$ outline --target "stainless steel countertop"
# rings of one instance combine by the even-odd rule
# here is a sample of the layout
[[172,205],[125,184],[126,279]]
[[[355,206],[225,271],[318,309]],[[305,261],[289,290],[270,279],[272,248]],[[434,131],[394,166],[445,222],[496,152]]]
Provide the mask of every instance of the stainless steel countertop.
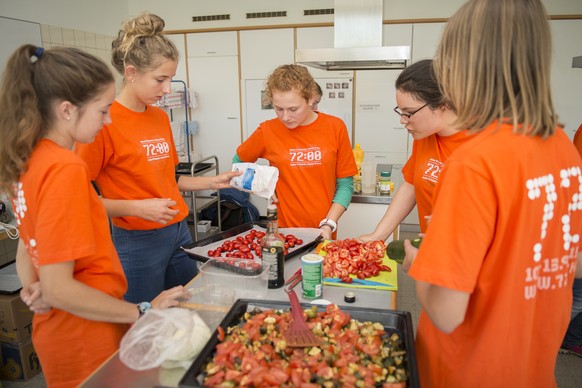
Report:
[[351,203],[379,204],[384,204],[389,205],[393,197],[393,192],[389,195],[382,195],[375,193],[377,194],[355,194],[352,196]]

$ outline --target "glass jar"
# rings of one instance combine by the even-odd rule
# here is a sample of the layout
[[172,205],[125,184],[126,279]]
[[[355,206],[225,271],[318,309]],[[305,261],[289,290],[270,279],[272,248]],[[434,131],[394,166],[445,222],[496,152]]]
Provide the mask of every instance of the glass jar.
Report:
[[353,177],[354,194],[361,194],[362,190],[362,179],[361,175],[358,174]]
[[391,191],[391,173],[386,171],[382,171],[380,174],[379,181],[379,194],[382,195],[390,195]]

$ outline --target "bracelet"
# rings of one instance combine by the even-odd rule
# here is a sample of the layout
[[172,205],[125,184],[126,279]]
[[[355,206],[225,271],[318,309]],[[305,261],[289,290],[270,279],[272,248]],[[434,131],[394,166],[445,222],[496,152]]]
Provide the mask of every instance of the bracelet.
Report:
[[330,227],[331,228],[331,232],[334,233],[337,229],[337,223],[331,219],[326,218],[322,220],[319,225],[319,228],[326,225]]

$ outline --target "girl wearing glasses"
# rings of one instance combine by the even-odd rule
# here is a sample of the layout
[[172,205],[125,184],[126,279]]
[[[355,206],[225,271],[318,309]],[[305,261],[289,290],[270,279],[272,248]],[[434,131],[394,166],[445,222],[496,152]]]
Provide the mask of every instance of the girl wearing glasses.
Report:
[[393,109],[401,118],[401,122],[414,139],[412,154],[403,169],[404,182],[397,191],[387,211],[373,232],[359,237],[361,241],[386,240],[417,204],[421,232],[425,231],[432,209],[432,195],[442,169],[446,161],[452,152],[472,137],[466,132],[452,128],[450,124],[457,117],[444,100],[435,78],[431,60],[421,60],[405,68],[396,80],[396,100],[399,105]]

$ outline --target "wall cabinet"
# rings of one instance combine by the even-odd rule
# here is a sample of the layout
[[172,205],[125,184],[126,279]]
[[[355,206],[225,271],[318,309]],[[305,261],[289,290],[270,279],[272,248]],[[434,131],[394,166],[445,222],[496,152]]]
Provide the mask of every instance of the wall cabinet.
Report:
[[[342,216],[339,221],[337,236],[338,239],[356,238],[364,234],[373,232],[375,228],[384,215],[387,210],[389,205],[383,204],[359,203],[351,203],[346,211]],[[391,235],[386,241],[392,241],[394,235]]]
[[273,109],[263,109],[261,91],[264,90],[265,81],[275,68],[281,65],[294,63],[294,40],[293,29],[269,29],[265,30],[241,31],[240,38],[241,54],[240,54],[241,82],[243,120],[242,133],[242,141],[246,140],[262,121],[276,117]]
[[575,132],[582,122],[582,68],[572,68],[572,57],[582,55],[582,45],[579,43],[573,45],[573,40],[582,38],[582,20],[551,20],[550,25],[552,36],[552,45],[553,49],[551,79],[552,83],[552,94],[554,105],[559,116],[559,120],[565,125],[566,132],[570,138],[573,138]]
[[[187,34],[187,47],[195,47],[196,42],[209,41],[215,44],[204,50],[193,50],[198,56],[191,56],[189,48],[188,69],[190,89],[197,94],[198,108],[192,110],[192,119],[198,121],[198,133],[193,136],[194,146],[194,154],[199,158],[203,158],[213,155],[217,156],[222,171],[230,170],[233,156],[237,147],[240,143],[240,109],[238,55],[226,55],[232,52],[232,46],[237,44],[236,33],[232,32],[216,32],[218,33]],[[219,55],[214,53],[221,53],[225,55]]]
[[408,133],[400,122],[399,117],[393,110],[395,104],[395,90],[394,83],[400,72],[399,70],[369,70],[367,71],[358,71],[355,84],[355,142],[360,144],[365,153],[365,160],[394,164],[404,164],[408,156]]
[[187,51],[188,57],[207,57],[230,56],[238,56],[238,48],[236,32],[232,31],[226,31],[224,32],[192,33],[187,35]]
[[[365,160],[380,163],[403,164],[407,161],[409,136],[403,125],[400,123],[399,116],[392,111],[396,104],[395,99],[395,81],[402,70],[367,70],[365,71],[356,71],[355,82],[355,143],[359,143],[366,153]],[[383,25],[383,45],[405,45],[410,46],[412,42],[412,24],[400,24],[400,25]]]
[[428,59],[433,58],[441,37],[444,28],[446,24],[444,23],[417,23],[413,25],[412,54],[412,63],[422,59]]
[[241,70],[241,79],[266,79],[273,70],[280,65],[294,63],[294,33],[292,28],[278,29],[250,30],[240,32]]
[[179,59],[178,64],[175,76],[172,78],[175,80],[184,80],[188,86],[187,77],[187,66],[186,43],[186,34],[176,34],[174,35],[167,35],[168,39],[172,41],[178,49],[179,53]]

